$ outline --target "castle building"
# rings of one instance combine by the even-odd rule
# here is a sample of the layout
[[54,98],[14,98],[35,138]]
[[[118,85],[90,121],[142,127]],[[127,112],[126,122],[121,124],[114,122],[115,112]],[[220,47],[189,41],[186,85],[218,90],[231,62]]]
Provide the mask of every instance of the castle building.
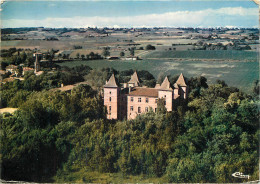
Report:
[[134,119],[137,115],[148,112],[150,108],[151,109],[156,112],[158,99],[164,99],[164,104],[167,110],[167,111],[171,111],[178,106],[180,100],[184,100],[187,98],[188,88],[185,82],[183,74],[181,74],[176,82],[172,88],[167,76],[164,80],[161,85],[157,84],[154,88],[149,88],[140,84],[137,72],[134,72],[129,82],[122,85],[124,87],[119,87],[116,81],[114,74],[109,79],[104,86],[104,104],[107,108],[107,119]]

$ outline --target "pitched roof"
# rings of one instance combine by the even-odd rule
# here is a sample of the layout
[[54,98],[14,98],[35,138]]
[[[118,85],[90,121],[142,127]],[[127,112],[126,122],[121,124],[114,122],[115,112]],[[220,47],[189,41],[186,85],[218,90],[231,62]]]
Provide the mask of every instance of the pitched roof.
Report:
[[108,81],[104,86],[105,87],[118,87],[118,85],[116,83],[114,74],[112,74],[112,75]]
[[28,67],[23,67],[23,71],[30,71],[35,69]]
[[136,70],[133,75],[131,77],[130,81],[127,83],[133,83],[137,86],[139,83],[139,81]]
[[161,85],[160,89],[163,90],[174,90],[170,87],[170,83],[167,76],[166,76],[162,84]]
[[150,88],[136,87],[132,89],[133,90],[129,92],[128,96],[141,96],[154,97],[158,97],[158,90],[160,89]]
[[17,69],[17,66],[15,65],[11,65],[13,64],[6,66],[6,70],[11,69]]
[[185,87],[187,86],[185,82],[185,80],[183,74],[181,73],[177,81],[176,82],[177,85]]
[[174,88],[177,89],[180,87],[175,83],[174,84]]

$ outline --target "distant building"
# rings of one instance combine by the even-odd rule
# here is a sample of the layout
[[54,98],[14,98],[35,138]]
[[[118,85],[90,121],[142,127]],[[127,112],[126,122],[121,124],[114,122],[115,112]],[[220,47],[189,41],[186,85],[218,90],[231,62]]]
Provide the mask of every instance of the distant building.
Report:
[[116,60],[121,59],[119,57],[115,56],[110,56],[106,58],[109,60]]
[[165,106],[167,111],[171,111],[176,108],[180,100],[187,99],[188,87],[185,82],[183,74],[181,74],[176,82],[172,88],[170,83],[167,77],[166,77],[161,85],[157,84],[155,88],[141,87],[138,77],[135,71],[129,82],[124,84],[121,89],[116,82],[114,74],[109,79],[104,86],[104,104],[107,108],[107,119],[123,119],[125,118],[130,119],[134,119],[137,115],[148,112],[150,108],[154,111],[158,110],[157,109],[157,102],[159,98],[163,98],[165,101]]
[[34,71],[34,68],[27,67],[23,67],[23,71],[22,75],[26,75],[24,74],[30,71]]
[[6,71],[11,73],[12,74],[16,73],[17,67],[16,65],[9,65],[6,67]]
[[126,59],[124,60],[138,60],[140,59],[136,56],[129,56],[124,58]]
[[38,57],[39,57],[39,53],[36,53],[34,54],[36,58],[35,61],[34,66],[35,68],[34,67],[35,73],[36,73],[40,71],[40,63]]

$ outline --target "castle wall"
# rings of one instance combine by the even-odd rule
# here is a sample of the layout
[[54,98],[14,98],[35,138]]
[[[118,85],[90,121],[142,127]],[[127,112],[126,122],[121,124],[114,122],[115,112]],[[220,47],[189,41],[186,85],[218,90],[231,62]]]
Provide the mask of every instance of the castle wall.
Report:
[[118,109],[119,103],[119,88],[104,88],[104,104],[107,108],[107,118],[110,119],[117,119],[119,118],[118,113],[119,115],[119,107]]
[[[159,98],[153,97],[135,96],[127,96],[127,119],[132,119],[136,118],[136,116],[142,113],[144,113],[148,112],[150,108],[152,108],[154,112],[155,111],[157,107],[157,99]],[[133,98],[133,101],[130,99]],[[145,100],[148,99],[148,102]],[[140,101],[141,98],[141,103]]]
[[159,91],[158,95],[160,99],[161,98],[164,98],[165,100],[165,106],[167,110],[168,111],[172,111],[173,109],[173,92],[171,91]]
[[180,87],[179,90],[179,94],[182,99],[186,99],[187,97],[187,87]]

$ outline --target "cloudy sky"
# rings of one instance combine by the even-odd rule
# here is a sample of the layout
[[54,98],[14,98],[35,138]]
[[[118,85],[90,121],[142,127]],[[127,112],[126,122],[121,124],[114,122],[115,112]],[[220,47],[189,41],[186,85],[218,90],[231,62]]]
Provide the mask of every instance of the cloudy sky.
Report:
[[53,27],[57,28],[66,27],[149,27],[234,27],[258,27],[259,22],[258,7],[255,3],[250,0],[221,0],[217,1],[213,0],[196,0],[190,1],[186,0],[156,1],[151,0],[145,1],[133,0],[135,1],[83,1],[78,1],[74,0],[68,1],[41,1],[33,0],[31,1],[12,1],[4,2],[1,7],[1,22],[3,28],[12,27]]

